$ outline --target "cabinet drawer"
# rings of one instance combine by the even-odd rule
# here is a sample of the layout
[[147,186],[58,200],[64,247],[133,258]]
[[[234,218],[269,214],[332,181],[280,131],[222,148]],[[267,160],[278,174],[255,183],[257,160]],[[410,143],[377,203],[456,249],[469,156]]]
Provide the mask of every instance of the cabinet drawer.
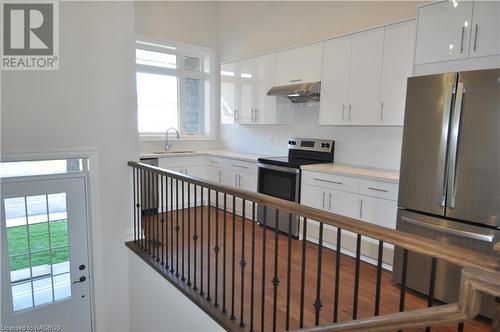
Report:
[[359,184],[360,180],[356,178],[345,176],[340,175],[323,173],[315,172],[303,171],[303,182],[313,185],[344,191],[356,193],[360,192],[359,191]]
[[381,198],[394,201],[397,201],[398,195],[398,184],[389,182],[377,181],[362,179],[360,186],[360,193],[364,195]]
[[243,161],[229,158],[215,157],[208,157],[207,164],[218,167],[228,168],[236,172],[246,172],[248,173],[257,174],[257,163]]
[[167,168],[167,169],[175,167],[196,166],[201,166],[206,164],[204,156],[187,156],[183,157],[173,157],[159,158],[159,167],[163,168]]

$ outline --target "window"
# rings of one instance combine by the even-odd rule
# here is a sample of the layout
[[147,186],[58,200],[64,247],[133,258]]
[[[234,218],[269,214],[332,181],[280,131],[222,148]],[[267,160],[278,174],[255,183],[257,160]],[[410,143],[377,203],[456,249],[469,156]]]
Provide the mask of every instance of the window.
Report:
[[174,44],[152,43],[141,40],[136,42],[136,72],[138,115],[138,130],[141,137],[162,138],[168,128],[172,127],[178,130],[182,138],[210,136],[210,112],[213,100],[213,91],[210,87],[214,85],[213,62],[213,50],[199,47]]

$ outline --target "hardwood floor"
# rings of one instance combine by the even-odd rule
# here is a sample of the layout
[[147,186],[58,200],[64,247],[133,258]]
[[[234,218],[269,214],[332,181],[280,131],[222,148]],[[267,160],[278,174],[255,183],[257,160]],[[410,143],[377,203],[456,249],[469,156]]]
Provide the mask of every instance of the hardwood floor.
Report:
[[[300,318],[302,250],[303,242],[295,239],[290,240],[290,266],[288,266],[288,237],[283,234],[278,234],[272,229],[253,224],[250,220],[218,211],[212,206],[209,213],[205,205],[202,216],[200,207],[179,212],[165,213],[150,217],[143,217],[142,226],[146,238],[161,241],[161,246],[151,247],[152,252],[170,266],[174,268],[185,281],[194,284],[222,309],[226,310],[229,318],[233,313],[237,320],[242,319],[248,329],[251,324],[251,300],[253,279],[253,330],[258,331],[272,331],[274,306],[273,278],[276,270],[279,281],[276,296],[276,330],[281,331],[286,329],[287,297],[287,284],[290,284],[289,329],[299,329]],[[320,287],[321,308],[319,318],[320,325],[333,324],[336,252],[323,247],[322,256]],[[315,312],[313,304],[316,300],[318,268],[318,246],[307,241],[306,248],[304,292],[304,327],[311,327],[315,325]],[[340,272],[338,317],[339,321],[349,321],[353,316],[355,259],[341,254],[340,263]],[[360,268],[359,289],[357,318],[374,316],[375,299],[376,267],[361,261]],[[382,271],[380,311],[381,315],[399,311],[400,289],[391,282],[391,272]],[[406,292],[405,310],[427,307],[427,299],[411,292]],[[489,331],[492,323],[487,320],[465,321],[465,331]],[[456,325],[433,327],[432,331],[458,331]],[[255,232],[255,245],[252,247],[252,231]],[[175,226],[179,224],[178,241],[176,237]],[[244,268],[243,277],[241,264],[244,251]],[[254,256],[254,266],[252,279],[252,252]],[[287,271],[290,267],[290,280],[287,280]],[[195,226],[198,239],[194,242]],[[220,248],[217,256],[214,248]],[[412,329],[412,331],[422,331],[425,329]],[[240,312],[243,305],[243,318]],[[161,222],[163,216],[165,221]]]

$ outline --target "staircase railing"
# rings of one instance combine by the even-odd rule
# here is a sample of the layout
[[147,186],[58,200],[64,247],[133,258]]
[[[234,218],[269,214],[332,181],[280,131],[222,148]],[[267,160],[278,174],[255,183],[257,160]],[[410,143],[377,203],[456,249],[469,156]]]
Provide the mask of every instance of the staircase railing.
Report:
[[[480,313],[482,296],[500,298],[500,256],[492,256],[327,212],[258,193],[221,185],[160,168],[129,161],[133,182],[134,240],[126,243],[129,247],[227,330],[256,331],[296,330],[315,331],[383,331],[423,326],[429,331],[431,326],[454,323],[458,330],[463,330],[465,321],[474,320]],[[437,265],[441,260],[463,268],[457,303],[442,304],[434,298]],[[407,289],[408,253],[426,254],[433,267],[429,277],[429,295],[416,295]],[[402,251],[402,271],[395,284],[387,279],[387,252],[392,253],[393,246]],[[300,220],[300,235],[296,239],[291,233],[283,234],[268,225],[266,216],[272,215],[276,224],[288,219],[288,227],[292,228],[294,220]],[[378,254],[372,265],[367,264],[361,247],[367,243],[376,246]],[[491,323],[481,322],[483,328],[499,332],[500,304]],[[353,250],[348,250],[342,242],[347,240],[353,240]],[[411,295],[411,306],[407,301]]]

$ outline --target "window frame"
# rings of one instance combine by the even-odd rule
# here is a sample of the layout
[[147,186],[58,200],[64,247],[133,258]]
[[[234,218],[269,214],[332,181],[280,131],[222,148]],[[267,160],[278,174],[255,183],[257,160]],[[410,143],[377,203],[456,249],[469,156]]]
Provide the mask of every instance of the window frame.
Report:
[[[136,68],[135,73],[139,72],[173,76],[177,77],[177,103],[178,125],[180,140],[214,140],[215,124],[213,112],[215,108],[215,49],[192,45],[155,39],[137,34],[134,51],[134,61]],[[199,124],[201,131],[197,133],[190,133],[186,132],[185,123],[185,117],[187,112],[186,105],[186,79],[200,79],[200,115]],[[177,59],[177,68],[168,68],[158,67],[140,64],[135,63],[135,49],[141,49],[156,52],[166,53],[175,55]],[[200,72],[185,70],[184,65],[184,56],[200,58],[201,65]],[[156,141],[165,139],[165,132],[138,132],[140,141]],[[171,131],[170,135],[174,136],[176,134]]]

